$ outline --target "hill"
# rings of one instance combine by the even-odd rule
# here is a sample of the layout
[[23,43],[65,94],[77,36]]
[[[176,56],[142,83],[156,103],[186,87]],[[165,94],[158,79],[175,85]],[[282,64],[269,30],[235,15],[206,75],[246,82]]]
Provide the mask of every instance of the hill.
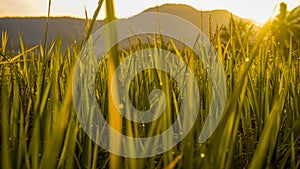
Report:
[[222,25],[228,26],[230,19],[231,15],[234,19],[242,19],[226,10],[220,10],[204,11],[200,11],[190,6],[181,4],[180,5],[174,4],[166,4],[161,6],[157,8],[150,8],[144,11],[149,12],[154,12],[158,11],[159,12],[166,13],[178,16],[185,19],[190,22],[192,23],[199,28],[207,35],[209,34],[209,24],[211,24],[212,32],[216,31],[217,24],[219,27]]
[[[9,45],[13,44],[15,48],[19,48],[19,34],[22,36],[24,43],[29,46],[33,46],[39,44],[40,42],[44,42],[45,31],[47,18],[45,17],[40,17],[36,18],[0,18],[0,31],[7,31],[9,38]],[[83,19],[64,17],[53,17],[49,19],[48,36],[48,42],[50,42],[58,37],[62,37],[62,49],[66,49],[67,45],[71,42],[77,41],[83,38],[85,29],[86,21]],[[104,23],[101,21],[97,21],[95,28],[99,28]]]
[[[159,12],[172,14],[183,18],[189,21],[198,27],[203,30],[204,33],[208,35],[209,31],[209,25],[211,22],[211,29],[214,33],[217,25],[228,25],[230,17],[233,16],[233,18],[238,19],[239,17],[231,14],[231,13],[225,10],[199,11],[190,6],[185,5],[171,4],[165,4],[158,7],[149,8],[143,12]],[[29,46],[32,46],[44,41],[46,22],[47,18],[43,17],[38,18],[0,18],[0,31],[7,31],[9,36],[9,44],[14,44],[14,48],[17,49],[19,48],[19,34],[21,35],[25,44]],[[83,19],[64,17],[53,17],[49,19],[49,32],[48,36],[49,42],[59,36],[63,38],[62,44],[62,48],[65,49],[70,42],[75,41],[81,40],[84,35],[86,21]],[[103,25],[103,21],[98,20],[95,26],[95,31]]]

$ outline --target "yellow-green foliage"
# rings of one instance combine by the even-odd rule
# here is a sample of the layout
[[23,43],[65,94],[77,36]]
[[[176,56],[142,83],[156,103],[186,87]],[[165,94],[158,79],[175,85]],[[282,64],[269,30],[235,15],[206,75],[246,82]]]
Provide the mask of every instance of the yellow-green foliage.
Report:
[[[291,59],[291,57],[300,58],[291,54],[297,49],[290,50],[288,60],[281,56],[272,38],[267,38],[271,26],[267,23],[257,35],[256,41],[251,46],[245,42],[230,40],[222,46],[218,32],[216,47],[226,74],[228,95],[223,117],[216,131],[208,141],[202,144],[196,142],[208,112],[211,94],[208,75],[201,61],[193,57],[194,53],[188,48],[178,49],[172,40],[162,45],[157,36],[146,44],[141,44],[138,38],[131,41],[130,48],[120,50],[119,55],[120,62],[135,51],[152,46],[173,51],[185,62],[191,66],[198,83],[201,103],[197,122],[191,131],[183,141],[169,151],[157,156],[140,159],[120,158],[118,166],[125,168],[236,168],[299,168],[300,164],[300,72],[299,59]],[[60,48],[60,38],[46,48],[41,45],[26,49],[20,36],[21,50],[15,55],[9,51],[6,41],[8,37],[6,33],[2,33],[2,41],[0,61],[0,151],[1,169],[16,168],[44,169],[49,168],[108,168],[110,159],[109,152],[105,151],[91,141],[85,133],[77,119],[72,102],[72,75],[73,67],[80,51],[81,46],[72,45],[63,55]],[[169,126],[177,116],[180,105],[180,94],[173,79],[166,74],[156,70],[147,70],[138,74],[132,81],[129,93],[131,99],[137,108],[142,109],[149,106],[146,95],[157,86],[166,91],[169,101],[164,114],[162,118],[150,124],[131,123],[123,118],[122,123],[123,133],[135,137],[146,137],[158,134]],[[99,66],[99,71],[96,80],[96,97],[104,115],[108,113],[107,82],[107,60],[103,60]]]

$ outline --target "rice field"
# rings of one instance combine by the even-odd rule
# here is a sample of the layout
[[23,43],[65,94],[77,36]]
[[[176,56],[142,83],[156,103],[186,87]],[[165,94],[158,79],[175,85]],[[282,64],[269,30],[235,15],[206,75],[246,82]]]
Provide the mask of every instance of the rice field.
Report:
[[[114,108],[111,104],[110,92],[111,74],[115,67],[133,53],[151,47],[161,50],[171,51],[190,67],[197,82],[200,102],[198,115],[192,128],[181,142],[164,153],[149,157],[141,158],[122,157],[111,153],[97,145],[84,130],[76,115],[72,90],[76,63],[85,44],[89,39],[94,21],[98,14],[102,3],[100,3],[94,17],[87,26],[87,37],[82,44],[71,44],[65,53],[61,51],[61,39],[57,39],[52,44],[28,47],[20,40],[21,48],[17,54],[12,54],[8,47],[8,35],[2,31],[2,43],[0,47],[0,127],[0,166],[4,169],[16,168],[20,169],[83,168],[122,168],[126,169],[137,168],[227,168],[249,168],[253,169],[264,168],[300,168],[300,162],[300,55],[299,48],[289,48],[284,57],[282,50],[270,34],[272,28],[270,23],[266,23],[259,32],[255,33],[255,41],[249,41],[250,37],[241,37],[240,33],[232,34],[227,42],[222,42],[221,30],[217,31],[211,41],[217,52],[225,72],[227,91],[227,98],[223,114],[220,123],[210,138],[203,143],[199,144],[199,135],[209,111],[212,95],[212,89],[207,68],[191,49],[187,47],[179,47],[172,40],[164,41],[162,36],[158,34],[144,42],[141,35],[128,39],[129,48],[114,47],[99,64],[95,80],[94,94],[101,112],[110,125],[125,135],[137,138],[146,138],[165,132],[175,121],[181,118],[177,115],[181,105],[180,99],[182,94],[175,80],[168,74],[162,70],[148,69],[138,73],[130,83],[128,94],[133,106],[138,110],[143,111],[148,110],[150,106],[148,98],[151,91],[158,89],[164,91],[167,102],[162,116],[150,123],[141,123],[133,122],[114,113]],[[88,100],[82,94],[83,101],[86,109],[90,109]],[[115,19],[114,14],[110,13],[111,20]],[[186,98],[191,103],[194,98]],[[88,90],[86,86],[81,86],[84,90]],[[134,64],[129,69],[136,69]],[[131,70],[120,70],[125,73]],[[294,43],[290,38],[290,46]],[[232,30],[236,30],[233,25]]]

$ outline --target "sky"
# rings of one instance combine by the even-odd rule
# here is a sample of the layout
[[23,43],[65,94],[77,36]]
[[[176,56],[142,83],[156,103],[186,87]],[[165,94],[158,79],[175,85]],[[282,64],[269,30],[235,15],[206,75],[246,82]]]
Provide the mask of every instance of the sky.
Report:
[[[241,17],[248,18],[252,19],[260,23],[263,23],[269,19],[273,14],[273,16],[277,13],[279,4],[282,1],[286,2],[288,5],[288,9],[290,10],[300,4],[300,0],[119,0],[115,0],[115,4],[117,17],[122,18],[129,17],[138,13],[146,9],[157,5],[161,5],[165,3],[180,3],[190,5],[199,10],[225,9]],[[46,16],[48,7],[48,0],[0,0],[0,17],[27,16]],[[98,4],[98,0],[52,0],[51,11],[51,16],[68,16],[84,18],[85,17],[84,10],[85,5],[88,12],[88,16],[91,18]],[[104,8],[102,8],[99,18],[101,20],[104,16]]]

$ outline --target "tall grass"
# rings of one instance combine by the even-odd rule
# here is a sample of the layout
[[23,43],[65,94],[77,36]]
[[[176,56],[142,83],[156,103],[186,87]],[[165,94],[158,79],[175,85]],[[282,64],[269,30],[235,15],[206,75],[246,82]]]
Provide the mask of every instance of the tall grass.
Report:
[[[173,41],[162,43],[161,36],[155,36],[145,44],[139,36],[129,39],[130,46],[126,49],[120,49],[117,56],[120,61],[129,56],[136,51],[152,47],[174,51],[179,58],[191,66],[198,83],[201,104],[196,123],[191,131],[182,142],[170,150],[154,157],[136,159],[113,156],[98,146],[86,135],[77,119],[72,103],[72,80],[73,68],[82,46],[76,46],[69,47],[64,55],[60,52],[61,42],[59,38],[47,48],[42,45],[27,49],[20,38],[21,47],[17,55],[11,55],[7,45],[8,37],[6,33],[2,32],[2,38],[0,64],[0,108],[1,112],[0,117],[1,134],[0,140],[1,168],[31,168],[35,169],[54,168],[256,168],[300,168],[300,120],[299,115],[300,75],[299,56],[293,56],[290,50],[289,60],[284,59],[280,54],[272,38],[266,38],[270,29],[267,23],[257,37],[255,44],[250,46],[249,42],[238,36],[239,41],[229,40],[227,44],[221,44],[218,32],[215,44],[224,67],[227,79],[228,96],[222,120],[212,137],[205,143],[199,144],[197,139],[209,110],[211,94],[208,75],[201,61],[195,57],[193,52],[187,48],[177,48]],[[151,70],[140,72],[132,81],[129,92],[132,103],[139,109],[143,110],[149,108],[148,95],[152,90],[159,88],[167,93],[168,103],[165,111],[162,117],[152,123],[133,123],[123,118],[117,120],[108,116],[109,110],[107,103],[109,102],[107,86],[109,82],[109,69],[110,63],[105,59],[101,62],[96,82],[96,97],[104,115],[111,119],[111,123],[115,123],[124,134],[136,137],[146,137],[156,135],[167,129],[177,117],[181,97],[174,79],[162,72]],[[87,32],[91,33],[91,27]],[[100,8],[103,1],[99,3]]]

